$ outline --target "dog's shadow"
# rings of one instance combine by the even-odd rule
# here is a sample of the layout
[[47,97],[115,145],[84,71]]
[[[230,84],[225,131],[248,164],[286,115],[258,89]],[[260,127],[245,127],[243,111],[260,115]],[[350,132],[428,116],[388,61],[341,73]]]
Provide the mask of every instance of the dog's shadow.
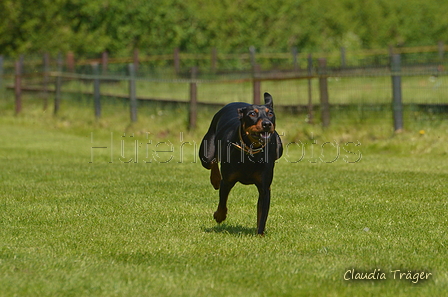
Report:
[[218,233],[234,235],[239,236],[243,235],[246,236],[253,236],[257,234],[257,228],[251,228],[240,225],[239,225],[220,224],[210,228],[203,228],[203,231],[207,233]]

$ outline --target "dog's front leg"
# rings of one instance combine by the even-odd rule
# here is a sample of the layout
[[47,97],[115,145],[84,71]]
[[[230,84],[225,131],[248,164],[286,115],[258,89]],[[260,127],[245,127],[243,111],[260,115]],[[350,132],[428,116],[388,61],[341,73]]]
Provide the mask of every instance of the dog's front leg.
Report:
[[258,231],[256,232],[260,235],[264,235],[265,228],[268,215],[270,206],[270,187],[257,186],[259,192],[259,196],[257,208],[257,225]]
[[214,214],[214,218],[218,224],[219,223],[220,223],[226,219],[227,211],[227,204],[228,196],[231,190],[235,184],[235,182],[230,182],[223,180],[222,179],[220,184],[219,191],[219,202],[217,210]]

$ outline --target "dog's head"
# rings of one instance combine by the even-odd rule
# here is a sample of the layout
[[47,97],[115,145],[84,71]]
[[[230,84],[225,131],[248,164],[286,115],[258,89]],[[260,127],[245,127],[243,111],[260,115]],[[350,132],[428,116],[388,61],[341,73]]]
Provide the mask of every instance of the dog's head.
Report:
[[272,96],[268,93],[264,93],[264,97],[265,105],[253,105],[239,109],[238,111],[239,113],[242,126],[242,131],[249,139],[253,145],[263,145],[267,143],[269,139],[275,131],[275,115],[273,109],[273,103]]

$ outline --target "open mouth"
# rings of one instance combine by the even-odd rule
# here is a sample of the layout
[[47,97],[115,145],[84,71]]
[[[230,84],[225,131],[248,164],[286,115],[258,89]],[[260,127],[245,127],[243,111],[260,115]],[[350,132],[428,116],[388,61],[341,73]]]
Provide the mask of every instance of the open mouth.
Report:
[[270,137],[273,134],[269,132],[261,132],[259,133],[253,133],[251,134],[252,138],[256,139],[257,140],[262,142],[266,142]]

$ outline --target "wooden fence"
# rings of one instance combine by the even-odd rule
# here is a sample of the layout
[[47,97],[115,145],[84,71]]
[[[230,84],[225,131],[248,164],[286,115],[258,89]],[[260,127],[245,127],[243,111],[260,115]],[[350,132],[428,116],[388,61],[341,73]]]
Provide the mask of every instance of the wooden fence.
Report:
[[[59,112],[62,96],[63,82],[76,80],[91,81],[94,89],[84,93],[93,97],[94,114],[97,119],[101,117],[101,98],[109,96],[126,98],[129,102],[130,118],[132,122],[137,121],[138,108],[137,100],[156,100],[152,98],[137,97],[136,86],[136,81],[148,79],[136,76],[136,69],[133,63],[128,63],[128,75],[119,77],[100,75],[98,63],[92,63],[92,74],[79,74],[62,71],[62,63],[59,59],[58,67],[59,71],[30,74],[23,74],[21,65],[22,61],[18,60],[15,64],[14,84],[8,87],[14,90],[15,96],[15,113],[20,114],[22,107],[22,91],[45,92],[44,108],[47,108],[49,93],[54,91],[54,115]],[[190,72],[191,77],[187,79],[178,79],[177,83],[181,82],[189,85],[189,96],[188,101],[164,100],[178,103],[188,103],[189,121],[188,128],[191,130],[195,129],[198,110],[198,104],[205,104],[198,101],[198,83],[237,83],[246,82],[252,84],[253,104],[261,104],[261,84],[265,82],[292,80],[294,81],[307,80],[309,98],[307,106],[301,106],[301,110],[308,113],[309,123],[313,122],[315,107],[317,105],[320,112],[321,125],[327,128],[330,124],[330,101],[328,87],[328,79],[335,75],[334,69],[327,68],[327,58],[319,58],[317,71],[312,70],[312,60],[309,56],[308,74],[303,75],[292,72],[288,75],[274,76],[261,73],[258,67],[255,66],[251,77],[234,80],[219,80],[207,81],[197,77],[197,67],[193,67]],[[403,130],[403,108],[401,90],[401,55],[395,54],[392,59],[392,65],[388,72],[392,82],[392,105],[395,131]],[[107,94],[101,91],[101,82],[110,80],[119,81],[128,81],[128,95]],[[311,96],[311,80],[318,80],[319,103],[313,104]],[[26,85],[22,83],[22,78],[37,78],[38,85]],[[50,90],[49,86],[50,82],[54,83],[54,89]]]
[[[342,48],[340,53],[324,54],[311,54],[303,56],[295,48],[289,53],[257,53],[254,47],[250,47],[248,53],[238,54],[220,54],[214,48],[209,55],[181,53],[177,48],[172,54],[163,55],[141,56],[136,49],[132,57],[112,58],[105,52],[97,59],[77,59],[71,51],[64,56],[60,53],[54,62],[47,53],[41,60],[27,60],[24,68],[24,56],[13,62],[15,72],[11,75],[11,62],[6,60],[0,54],[0,92],[5,86],[15,91],[15,113],[20,114],[22,107],[22,92],[27,91],[44,93],[44,109],[48,107],[49,92],[54,92],[54,114],[59,112],[62,94],[71,91],[63,89],[63,83],[67,81],[80,80],[93,82],[93,90],[84,93],[93,97],[95,118],[101,118],[101,98],[108,96],[129,99],[131,121],[137,121],[137,100],[154,100],[154,98],[137,96],[136,81],[154,79],[146,77],[147,73],[139,73],[139,67],[147,61],[168,61],[172,66],[174,77],[171,78],[189,85],[189,128],[194,129],[196,125],[197,105],[205,103],[198,101],[198,83],[250,83],[252,87],[252,100],[254,104],[260,104],[262,82],[285,81],[308,81],[308,102],[299,109],[307,113],[309,122],[313,123],[316,105],[320,113],[321,124],[325,127],[330,126],[330,102],[328,84],[328,77],[360,76],[391,76],[392,105],[394,114],[394,129],[398,131],[403,128],[401,93],[402,57],[413,53],[431,53],[437,57],[431,61],[430,67],[439,66],[433,76],[446,75],[444,60],[446,46],[441,42],[435,46],[407,48],[394,48],[348,52]],[[200,77],[201,73],[211,73],[194,65],[185,71],[185,60],[208,60],[212,73],[219,71],[219,62],[227,59],[246,59],[249,63],[249,69],[237,78],[215,75],[212,79]],[[384,55],[388,57],[387,65],[364,67],[348,67],[347,54],[365,57],[369,56]],[[101,84],[106,81],[128,81],[129,94],[108,94],[101,91]],[[288,66],[283,70],[263,70],[259,62],[264,59],[273,59],[288,60]],[[125,74],[117,75],[108,74],[110,64],[123,64],[127,65]],[[318,81],[319,104],[313,103],[312,81]],[[340,54],[339,64],[335,66],[328,61]],[[76,71],[79,66],[90,68],[88,74]],[[165,98],[165,102],[185,103],[186,102]],[[39,83],[36,84],[23,83],[31,79]],[[182,71],[188,73],[188,77],[178,74]],[[298,60],[305,59],[306,65]]]

